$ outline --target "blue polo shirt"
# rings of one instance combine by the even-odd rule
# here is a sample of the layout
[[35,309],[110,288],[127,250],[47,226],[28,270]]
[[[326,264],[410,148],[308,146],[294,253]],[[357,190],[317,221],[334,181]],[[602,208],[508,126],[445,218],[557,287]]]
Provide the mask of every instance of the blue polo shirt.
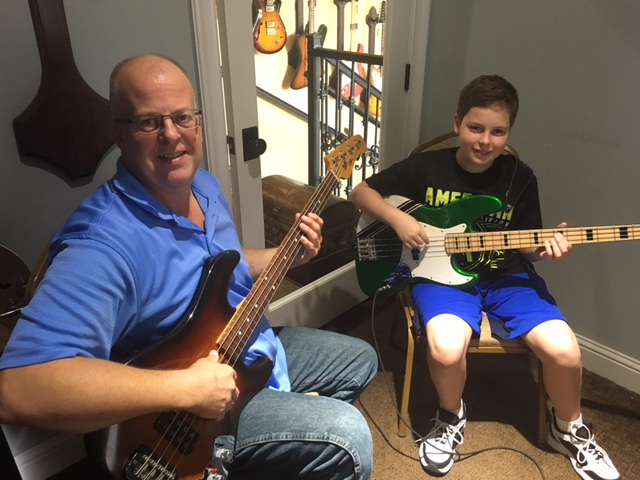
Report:
[[[129,172],[119,159],[115,176],[82,202],[52,240],[49,258],[50,265],[33,299],[25,309],[0,360],[0,369],[18,367],[78,356],[108,359],[125,359],[161,339],[183,319],[198,286],[206,259],[228,250],[237,250],[242,257],[229,280],[228,301],[234,308],[246,297],[253,285],[248,264],[243,255],[229,206],[220,189],[219,181],[208,172],[197,170],[192,189],[205,215],[205,229],[174,213],[151,195]],[[264,356],[274,360],[274,368],[267,386],[281,390],[291,390],[284,349],[263,316],[249,341],[243,359],[247,365]]]

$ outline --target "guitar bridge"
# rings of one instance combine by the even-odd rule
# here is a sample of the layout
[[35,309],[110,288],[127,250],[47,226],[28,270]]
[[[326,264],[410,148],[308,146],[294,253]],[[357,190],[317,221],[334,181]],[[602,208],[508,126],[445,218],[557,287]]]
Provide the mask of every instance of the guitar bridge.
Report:
[[371,237],[366,237],[357,239],[356,248],[357,248],[358,258],[361,261],[369,261],[376,260],[377,254],[375,247],[375,239]]
[[162,460],[160,456],[152,452],[148,446],[143,445],[136,451],[124,466],[123,475],[126,480],[178,480],[178,475],[174,468],[168,463]]

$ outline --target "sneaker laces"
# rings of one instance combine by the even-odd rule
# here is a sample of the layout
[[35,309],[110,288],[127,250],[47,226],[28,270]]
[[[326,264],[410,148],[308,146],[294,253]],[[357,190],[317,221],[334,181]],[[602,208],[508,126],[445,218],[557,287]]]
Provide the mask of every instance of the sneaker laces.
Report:
[[443,452],[444,453],[455,454],[453,443],[457,446],[463,443],[464,439],[462,432],[465,422],[461,420],[455,425],[442,421],[437,417],[430,420],[434,422],[434,425],[430,432],[424,437],[415,442],[426,442],[434,448]]
[[578,462],[582,463],[587,461],[589,458],[593,458],[597,462],[605,459],[605,454],[601,447],[595,442],[595,437],[590,424],[582,424],[573,431],[571,436],[580,442],[571,442],[576,446],[578,450],[576,458]]

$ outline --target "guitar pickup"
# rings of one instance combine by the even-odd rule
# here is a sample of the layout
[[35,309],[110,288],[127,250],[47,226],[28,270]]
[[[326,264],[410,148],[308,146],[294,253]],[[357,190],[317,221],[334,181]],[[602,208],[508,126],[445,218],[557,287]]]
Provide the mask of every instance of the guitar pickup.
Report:
[[192,451],[199,438],[199,434],[189,423],[186,419],[186,415],[175,412],[165,412],[160,414],[153,427],[170,443],[178,450],[185,455],[189,455]]

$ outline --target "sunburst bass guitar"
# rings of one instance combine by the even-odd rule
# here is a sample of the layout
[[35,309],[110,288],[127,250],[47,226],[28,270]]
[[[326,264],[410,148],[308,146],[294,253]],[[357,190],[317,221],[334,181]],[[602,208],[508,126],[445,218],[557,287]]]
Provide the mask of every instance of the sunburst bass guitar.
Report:
[[[302,247],[300,241],[302,235],[298,218],[287,234],[246,298],[235,309],[230,306],[227,299],[229,281],[240,258],[237,251],[227,251],[207,261],[196,293],[183,319],[167,337],[124,362],[131,366],[154,369],[185,369],[214,349],[218,350],[221,363],[232,365],[236,371],[240,395],[233,408],[222,421],[207,420],[186,412],[169,411],[137,417],[86,435],[85,444],[88,454],[115,479],[138,480],[197,480],[210,477],[205,472],[214,452],[215,442],[220,436],[232,434],[242,408],[252,396],[267,383],[272,371],[272,363],[268,358],[247,368],[241,359],[241,355],[286,273]],[[329,197],[341,180],[350,177],[355,162],[367,150],[362,136],[355,135],[324,157],[327,173],[300,212],[304,214],[321,212]]]
[[502,202],[495,197],[479,195],[462,199],[440,208],[432,208],[399,196],[390,196],[384,200],[414,217],[424,229],[429,238],[429,243],[423,247],[411,249],[405,247],[393,230],[385,224],[365,214],[361,214],[356,233],[356,273],[361,290],[371,297],[377,293],[387,297],[409,284],[417,282],[433,282],[462,288],[472,285],[478,280],[478,273],[466,271],[456,263],[456,254],[474,252],[541,247],[558,232],[562,233],[572,245],[593,243],[640,240],[640,225],[621,225],[485,232],[475,232],[471,227],[477,217],[502,211]]

